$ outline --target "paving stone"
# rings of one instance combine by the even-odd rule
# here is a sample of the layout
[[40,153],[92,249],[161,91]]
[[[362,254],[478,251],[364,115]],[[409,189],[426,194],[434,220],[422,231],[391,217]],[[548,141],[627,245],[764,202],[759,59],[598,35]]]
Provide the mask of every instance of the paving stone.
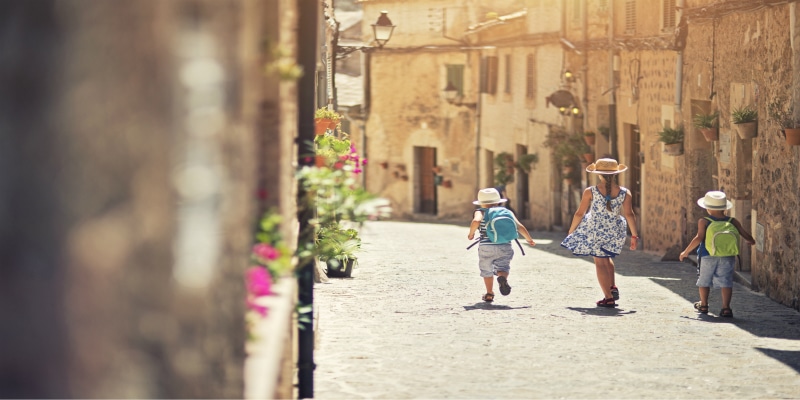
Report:
[[575,257],[558,245],[564,234],[551,232],[532,232],[538,246],[525,249],[527,256],[514,255],[509,282],[513,288],[509,296],[500,296],[498,286],[494,303],[488,304],[480,300],[484,290],[477,266],[477,248],[467,251],[467,225],[383,221],[367,223],[361,230],[364,246],[352,279],[333,279],[315,286],[318,344],[315,354],[315,399],[498,398],[640,399],[645,398],[800,398],[800,314],[736,283],[732,302],[735,318],[719,318],[720,291],[711,290],[709,315],[698,315],[691,305],[698,299],[695,268],[691,263],[661,262],[659,256],[626,249],[616,260],[617,282],[621,296],[616,309],[598,308],[594,303],[602,297],[591,258]]

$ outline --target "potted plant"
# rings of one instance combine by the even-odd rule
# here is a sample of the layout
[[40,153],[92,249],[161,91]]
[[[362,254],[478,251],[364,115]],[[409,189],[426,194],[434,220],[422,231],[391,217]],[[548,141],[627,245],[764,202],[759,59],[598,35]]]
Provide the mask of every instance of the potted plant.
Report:
[[356,252],[361,248],[361,240],[356,229],[348,228],[343,228],[338,222],[327,226],[321,227],[317,234],[316,244],[319,255],[319,259],[327,265],[327,273],[328,277],[351,277],[352,270],[357,260]]
[[733,123],[737,125],[737,129],[740,139],[751,139],[757,135],[757,123],[758,115],[757,110],[748,105],[743,107],[736,108],[733,110],[731,115]]
[[693,120],[693,126],[699,129],[705,138],[709,142],[718,140],[718,128],[717,124],[718,112],[715,111],[711,113],[699,113],[694,115]]
[[337,112],[326,107],[322,107],[315,111],[315,132],[318,136],[324,134],[328,130],[334,130],[338,125],[341,118],[341,115],[337,113]]
[[495,181],[495,185],[502,186],[506,185],[514,180],[514,164],[513,156],[509,153],[505,152],[501,152],[494,158]]
[[516,163],[516,167],[521,171],[525,173],[530,173],[533,165],[538,164],[538,156],[535,152],[530,154],[524,154],[520,155],[518,162]]
[[596,136],[595,132],[589,131],[585,132],[584,133],[584,140],[587,145],[591,146],[595,145],[596,140]]
[[683,154],[683,147],[684,133],[682,125],[675,128],[665,127],[658,133],[660,141],[664,143],[664,153],[675,156]]
[[770,117],[780,125],[782,134],[786,141],[787,145],[800,145],[800,120],[794,119],[794,107],[790,104],[789,108],[784,108],[783,104],[786,102],[783,98],[772,102],[769,106]]

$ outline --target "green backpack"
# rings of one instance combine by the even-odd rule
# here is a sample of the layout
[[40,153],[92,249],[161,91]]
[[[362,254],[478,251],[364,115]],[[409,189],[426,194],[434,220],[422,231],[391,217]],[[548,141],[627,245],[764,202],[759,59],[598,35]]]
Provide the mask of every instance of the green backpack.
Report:
[[731,223],[732,218],[718,221],[705,216],[709,223],[705,235],[705,247],[709,254],[716,257],[735,256],[739,254],[739,242],[740,236],[738,231],[735,226]]

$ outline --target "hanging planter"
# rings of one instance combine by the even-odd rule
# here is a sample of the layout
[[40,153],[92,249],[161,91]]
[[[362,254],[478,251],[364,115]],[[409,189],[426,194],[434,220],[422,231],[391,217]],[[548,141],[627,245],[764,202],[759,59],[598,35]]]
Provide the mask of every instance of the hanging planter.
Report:
[[682,126],[678,126],[677,128],[665,127],[658,133],[660,141],[664,143],[664,153],[670,155],[675,156],[683,154],[683,148],[684,132]]
[[664,153],[671,156],[678,156],[683,154],[683,143],[674,143],[666,144],[665,142],[664,147]]
[[738,134],[741,139],[751,139],[757,135],[757,121],[753,121],[751,122],[747,122],[736,124]]
[[315,119],[315,135],[319,136],[325,134],[329,126],[329,120],[323,119]]
[[788,128],[783,130],[783,131],[787,145],[794,146],[800,145],[800,128]]
[[718,112],[714,111],[716,112],[710,113],[702,113],[696,114],[693,118],[693,123],[694,127],[698,128],[703,135],[706,140],[710,142],[715,141],[719,139],[718,133],[718,129],[716,125],[716,121],[718,116]]
[[585,132],[584,135],[584,140],[587,145],[591,146],[595,145],[596,141],[596,136],[594,132]]
[[738,134],[741,139],[751,139],[757,135],[757,126],[758,114],[756,110],[749,106],[744,106],[746,107],[737,108],[733,110],[731,115],[733,123],[736,125]]
[[704,128],[700,129],[701,132],[706,140],[710,142],[719,140],[718,130],[715,126],[711,128]]

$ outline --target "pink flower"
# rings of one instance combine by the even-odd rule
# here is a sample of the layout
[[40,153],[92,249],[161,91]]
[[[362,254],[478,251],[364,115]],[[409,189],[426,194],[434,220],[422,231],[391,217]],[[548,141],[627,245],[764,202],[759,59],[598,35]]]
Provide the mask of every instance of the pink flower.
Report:
[[334,168],[337,169],[342,169],[344,165],[342,162],[338,162],[334,164]]
[[367,164],[367,159],[363,159],[361,162],[361,164],[362,166]]
[[265,261],[269,261],[277,259],[279,255],[278,251],[271,246],[265,243],[261,243],[254,246],[253,249],[254,254]]
[[256,303],[251,299],[247,300],[247,308],[256,312],[261,316],[264,317],[267,315],[268,309],[266,306],[260,305]]
[[246,284],[248,293],[253,297],[257,297],[269,295],[271,294],[271,276],[265,268],[258,266],[253,266],[246,271]]
[[354,169],[353,173],[356,174],[358,174],[362,172],[362,169],[358,168]]

